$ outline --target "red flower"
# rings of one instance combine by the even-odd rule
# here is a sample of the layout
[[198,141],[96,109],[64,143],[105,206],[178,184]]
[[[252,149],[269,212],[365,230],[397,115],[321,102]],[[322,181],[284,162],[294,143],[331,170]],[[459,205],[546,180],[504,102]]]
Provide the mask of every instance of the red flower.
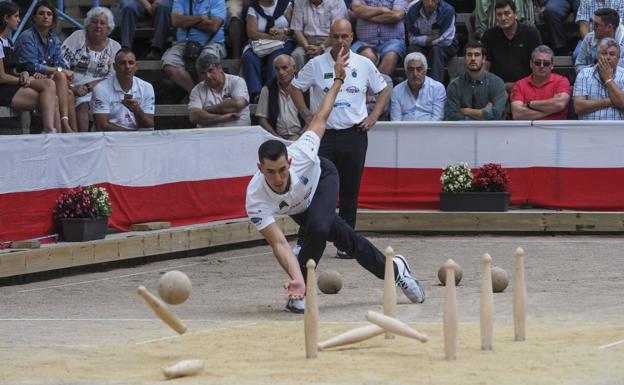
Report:
[[506,191],[509,183],[509,178],[506,172],[502,168],[500,164],[493,163],[489,163],[482,166],[474,172],[472,190],[480,192],[501,192]]

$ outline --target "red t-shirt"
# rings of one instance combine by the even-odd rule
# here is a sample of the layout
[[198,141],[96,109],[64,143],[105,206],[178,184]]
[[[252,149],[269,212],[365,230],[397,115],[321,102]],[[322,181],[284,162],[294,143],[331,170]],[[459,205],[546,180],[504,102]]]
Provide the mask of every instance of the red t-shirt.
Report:
[[[565,77],[557,74],[551,73],[548,81],[539,88],[532,80],[532,76],[530,75],[517,81],[513,88],[511,99],[512,102],[516,101],[520,101],[524,103],[535,100],[543,100],[552,98],[555,94],[562,93],[566,93],[570,96],[570,85],[568,79]],[[566,120],[567,116],[567,106],[566,108],[558,112],[542,118],[544,120]]]

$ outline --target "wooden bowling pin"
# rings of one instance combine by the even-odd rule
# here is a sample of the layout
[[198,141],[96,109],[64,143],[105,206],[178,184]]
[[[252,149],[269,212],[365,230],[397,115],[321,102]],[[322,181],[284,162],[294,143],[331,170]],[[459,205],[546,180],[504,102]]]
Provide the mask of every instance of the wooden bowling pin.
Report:
[[304,314],[304,321],[305,341],[306,357],[309,359],[313,359],[317,357],[318,336],[319,318],[318,302],[317,299],[315,271],[316,264],[313,259],[309,259],[306,265],[307,271],[306,294],[306,298]]
[[481,340],[481,350],[486,351],[492,350],[493,330],[493,295],[491,273],[491,256],[487,253],[482,256],[482,277],[480,299],[480,318]]
[[428,336],[415,330],[408,325],[399,320],[395,318],[389,317],[380,313],[372,311],[368,311],[366,317],[368,321],[382,328],[395,334],[404,336],[410,338],[416,339],[424,343],[428,341]]
[[513,301],[513,311],[514,327],[515,341],[524,341],[526,337],[526,290],[524,274],[524,263],[523,265],[524,250],[520,247],[518,247],[515,254],[515,269],[514,278]]
[[[394,250],[389,246],[384,250],[385,260],[384,289],[384,315],[391,317],[396,318],[397,311],[396,306],[397,301],[393,259],[394,255]],[[395,339],[391,332],[386,332],[385,337],[387,339]]]
[[193,376],[199,374],[204,370],[205,362],[204,360],[194,359],[189,360],[184,360],[180,361],[175,364],[162,369],[164,376],[169,379],[181,377],[186,376]]
[[138,286],[137,292],[144,300],[158,317],[164,322],[178,333],[182,334],[186,332],[187,328],[172,311],[168,308],[164,302],[152,294],[143,286]]
[[384,333],[386,330],[376,325],[367,325],[365,326],[356,328],[329,339],[318,344],[318,349],[322,350],[331,348],[355,343],[363,341],[374,337]]
[[455,263],[451,258],[445,263],[446,273],[445,294],[445,298],[443,314],[443,324],[445,348],[445,356],[446,360],[455,360],[457,352],[457,345],[458,323],[455,279],[454,269]]

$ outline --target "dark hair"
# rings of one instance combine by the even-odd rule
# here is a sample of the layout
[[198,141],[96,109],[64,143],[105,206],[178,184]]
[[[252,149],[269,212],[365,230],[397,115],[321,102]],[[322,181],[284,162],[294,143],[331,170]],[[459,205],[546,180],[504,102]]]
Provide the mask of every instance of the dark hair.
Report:
[[378,52],[377,48],[373,46],[363,45],[359,47],[356,52],[358,54],[362,54],[360,53],[367,49],[370,49],[377,58],[378,56]]
[[14,15],[15,13],[19,13],[19,6],[15,3],[6,1],[2,1],[0,4],[0,33],[6,29],[7,25],[5,21],[5,17]]
[[266,159],[273,161],[277,160],[283,156],[288,158],[287,148],[281,141],[277,140],[268,140],[261,145],[258,150],[258,157],[260,164]]
[[594,15],[600,17],[602,22],[605,24],[613,26],[614,30],[619,26],[620,22],[620,17],[617,11],[613,9],[609,8],[601,8],[594,11]]
[[125,47],[120,48],[115,55],[114,60],[115,63],[118,56],[118,55],[123,54],[121,53],[126,54],[130,53],[134,55],[136,60],[136,55],[132,50],[132,49]]
[[57,20],[57,12],[55,6],[54,6],[47,0],[40,0],[36,5],[34,9],[34,14],[36,15],[40,7],[45,7],[49,9],[52,13],[53,20],[53,24],[55,24]]
[[487,55],[487,52],[485,46],[480,42],[467,42],[464,48],[464,55],[465,55],[468,49],[471,48],[477,48],[481,49],[481,52],[484,57],[488,56]]
[[495,4],[495,9],[499,9],[504,8],[508,6],[515,12],[516,12],[516,6],[514,0],[497,0]]

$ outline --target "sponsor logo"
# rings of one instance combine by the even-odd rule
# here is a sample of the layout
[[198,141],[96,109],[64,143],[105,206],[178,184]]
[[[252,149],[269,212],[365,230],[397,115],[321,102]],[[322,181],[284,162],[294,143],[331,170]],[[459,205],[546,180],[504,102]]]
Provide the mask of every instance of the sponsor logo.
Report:
[[359,92],[361,90],[358,87],[354,86],[350,86],[346,88],[346,92],[351,94],[355,94]]
[[100,99],[99,98],[95,98],[94,101],[94,106],[97,108],[102,108],[104,106],[104,102]]
[[327,93],[329,91],[329,87],[325,87],[323,90],[324,93]]
[[281,210],[285,207],[289,207],[289,204],[287,202],[283,201],[281,203],[280,201],[278,208],[279,206],[280,211]]
[[324,73],[324,79],[333,79],[333,73]]
[[262,223],[262,218],[256,217],[251,217],[250,219],[252,223],[254,223],[256,225],[260,223],[261,221]]
[[349,102],[345,101],[339,101],[334,104],[334,108],[342,108],[346,107],[347,108],[351,107],[351,104]]
[[300,179],[303,184],[303,185],[307,185],[309,181],[309,179],[305,176],[301,176]]
[[354,69],[353,69],[351,74],[353,78],[357,78],[357,71]]

